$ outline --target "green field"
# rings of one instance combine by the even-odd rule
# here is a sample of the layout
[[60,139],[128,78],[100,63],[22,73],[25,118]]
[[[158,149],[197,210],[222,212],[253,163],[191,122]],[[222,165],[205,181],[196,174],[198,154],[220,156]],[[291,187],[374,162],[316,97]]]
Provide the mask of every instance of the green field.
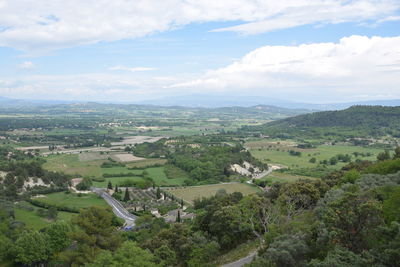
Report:
[[[145,169],[145,170],[152,179],[157,186],[178,186],[182,185],[186,178],[175,178],[171,179],[167,178],[164,172],[164,167],[153,167]],[[103,187],[103,188],[107,186],[110,180],[113,186],[117,185],[120,186],[120,183],[126,180],[139,181],[143,180],[143,178],[138,176],[130,176],[128,177],[115,177],[105,178],[105,181],[99,182],[94,181],[92,186],[99,187]],[[118,168],[110,168],[110,171],[104,173],[117,173],[130,172],[135,173],[142,174],[143,170],[127,170],[126,168],[122,170]]]
[[182,185],[185,179],[185,177],[179,177],[170,179],[166,176],[164,171],[164,167],[158,167],[154,168],[149,168],[145,170],[149,173],[149,175],[154,181],[156,185],[165,186],[177,186]]
[[43,167],[48,170],[62,172],[72,175],[103,177],[103,174],[112,174],[131,173],[134,175],[130,177],[119,177],[105,178],[105,181],[101,182],[93,182],[94,186],[101,187],[106,187],[109,181],[111,181],[113,185],[126,179],[141,180],[141,177],[134,176],[135,174],[139,175],[143,173],[144,170],[148,172],[150,178],[152,178],[157,186],[177,186],[182,185],[184,181],[187,177],[179,173],[176,178],[168,179],[164,172],[164,167],[152,167],[144,169],[133,170],[129,170],[129,168],[138,167],[140,168],[157,164],[165,164],[166,160],[164,159],[148,159],[141,161],[131,163],[127,163],[125,167],[120,166],[109,168],[101,168],[101,164],[106,160],[87,160],[81,161],[78,154],[70,155],[62,154],[60,155],[52,155],[46,158],[46,162]]
[[[292,143],[285,143],[283,142],[277,145],[267,141],[254,141],[246,143],[246,145],[253,156],[267,163],[276,163],[291,168],[309,168],[316,167],[320,161],[329,159],[339,154],[349,154],[352,156],[352,161],[357,159],[366,160],[375,160],[378,153],[382,152],[382,150],[373,148],[367,148],[358,146],[344,145],[322,145],[312,149],[301,149],[294,147]],[[335,169],[343,167],[347,163],[339,162],[335,165],[328,165],[328,168]],[[371,153],[371,156],[365,157],[351,155],[354,152],[365,153]],[[293,156],[289,154],[288,150],[292,150],[301,152],[301,156]],[[309,163],[310,159],[314,157],[316,158],[316,163]]]
[[174,195],[179,198],[181,198],[190,203],[192,203],[196,199],[204,197],[209,197],[213,196],[221,189],[225,189],[227,193],[240,192],[244,195],[254,194],[261,191],[258,187],[247,184],[239,183],[231,183],[227,184],[219,184],[209,185],[193,186],[181,188],[171,188],[167,190]]
[[59,155],[51,155],[45,158],[47,162],[43,166],[43,168],[52,171],[63,172],[67,174],[73,175],[90,176],[94,176],[98,177],[102,176],[102,169],[100,167],[104,160],[87,161],[79,161],[79,155],[75,154],[71,155],[65,154],[61,154]]
[[130,177],[115,177],[105,178],[105,181],[101,182],[93,181],[93,186],[95,187],[106,188],[108,184],[109,180],[114,188],[116,184],[117,185],[120,186],[120,183],[126,180],[135,181],[142,181],[143,179],[142,177],[134,176]]
[[[40,216],[35,212],[38,208],[27,202],[23,202],[22,204],[26,207],[30,207],[33,209],[32,211],[17,207],[14,208],[15,215],[15,219],[18,221],[25,223],[25,225],[29,228],[36,230],[42,229],[42,228],[47,226],[48,225],[53,222],[47,219]],[[67,212],[59,211],[57,217],[57,221],[68,221],[76,214]]]
[[166,159],[152,158],[148,158],[150,159],[141,160],[136,162],[128,163],[127,166],[130,167],[137,167],[141,168],[154,165],[157,164],[162,165],[166,163],[167,161]]
[[48,194],[43,197],[36,198],[36,200],[41,202],[47,204],[55,206],[66,206],[66,207],[79,209],[88,207],[93,206],[108,206],[108,204],[100,197],[93,193],[87,194],[81,194],[81,196],[71,193],[67,194],[63,192],[54,193]]

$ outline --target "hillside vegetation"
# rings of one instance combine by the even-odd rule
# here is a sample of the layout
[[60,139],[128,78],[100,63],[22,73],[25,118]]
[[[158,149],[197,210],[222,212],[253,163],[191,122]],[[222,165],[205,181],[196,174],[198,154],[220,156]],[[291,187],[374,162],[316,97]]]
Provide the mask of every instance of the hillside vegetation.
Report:
[[274,137],[288,138],[293,137],[330,137],[334,136],[349,137],[356,137],[360,136],[365,137],[376,137],[386,135],[390,135],[396,137],[400,137],[400,107],[366,106],[354,106],[347,109],[338,111],[327,111],[301,115],[280,120],[264,124],[260,126],[247,127],[243,127],[242,130],[255,131]]

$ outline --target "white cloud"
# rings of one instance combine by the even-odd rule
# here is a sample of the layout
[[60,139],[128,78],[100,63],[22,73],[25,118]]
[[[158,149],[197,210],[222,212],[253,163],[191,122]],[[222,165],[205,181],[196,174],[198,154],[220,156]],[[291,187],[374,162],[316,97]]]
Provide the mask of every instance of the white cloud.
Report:
[[284,99],[310,102],[319,100],[327,102],[361,100],[376,98],[400,98],[399,78],[400,74],[400,36],[394,37],[380,37],[350,36],[341,39],[335,43],[322,43],[304,44],[289,46],[264,46],[250,52],[227,66],[204,73],[190,74],[181,73],[174,75],[164,76],[150,72],[146,75],[133,75],[130,71],[95,73],[72,75],[27,75],[11,77],[0,77],[0,95],[5,96],[24,98],[35,98],[119,101],[135,101],[157,97],[180,95],[180,94],[211,93],[219,92],[224,94],[241,95],[245,94],[267,96]]
[[22,63],[18,66],[22,69],[33,69],[35,66],[33,62],[29,61],[26,61]]
[[198,23],[214,21],[242,21],[241,25],[217,30],[220,31],[235,31],[247,34],[252,34],[313,23],[338,23],[348,21],[372,21],[383,20],[390,16],[395,16],[400,7],[400,2],[396,0],[296,0],[265,1],[243,0],[218,1],[212,0],[137,0],[133,1],[119,0],[70,0],[66,1],[60,0],[0,0],[0,46],[6,46],[24,50],[39,50],[54,49],[82,45],[104,41],[111,41],[136,38],[159,32],[166,31],[192,23]]
[[400,37],[377,37],[351,36],[342,39],[337,43],[326,43],[304,44],[297,46],[265,46],[252,51],[239,60],[223,68],[210,71],[199,78],[168,86],[174,88],[185,88],[189,90],[204,89],[225,92],[247,92],[255,94],[272,95],[293,99],[300,96],[304,101],[308,98],[323,99],[355,97],[359,95],[396,95],[400,98],[399,78],[400,74]]
[[384,18],[377,21],[377,23],[391,22],[394,21],[400,21],[400,16],[391,16]]
[[144,67],[134,67],[118,66],[113,66],[115,67],[110,67],[109,70],[120,71],[127,71],[134,72],[147,71],[151,71],[156,70],[156,68]]

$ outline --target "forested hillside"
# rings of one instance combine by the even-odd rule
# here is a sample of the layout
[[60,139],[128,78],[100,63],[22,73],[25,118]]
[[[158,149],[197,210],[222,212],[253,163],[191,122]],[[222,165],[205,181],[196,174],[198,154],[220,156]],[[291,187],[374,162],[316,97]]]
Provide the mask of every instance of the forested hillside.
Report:
[[344,110],[319,112],[301,115],[280,120],[253,127],[243,127],[242,130],[253,131],[259,131],[264,134],[279,137],[291,137],[306,136],[323,137],[332,136],[355,137],[359,136],[366,137],[368,136],[375,137],[389,134],[396,137],[400,137],[400,107],[366,106],[354,106]]

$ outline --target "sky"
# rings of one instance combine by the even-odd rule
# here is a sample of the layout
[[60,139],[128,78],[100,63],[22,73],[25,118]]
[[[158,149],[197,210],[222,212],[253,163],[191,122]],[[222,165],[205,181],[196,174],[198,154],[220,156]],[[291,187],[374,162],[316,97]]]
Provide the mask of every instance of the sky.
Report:
[[0,0],[0,96],[23,99],[40,99],[118,102],[132,102],[186,95],[247,96],[259,96],[292,101],[318,103],[364,101],[382,99],[400,99],[400,0],[158,0]]

